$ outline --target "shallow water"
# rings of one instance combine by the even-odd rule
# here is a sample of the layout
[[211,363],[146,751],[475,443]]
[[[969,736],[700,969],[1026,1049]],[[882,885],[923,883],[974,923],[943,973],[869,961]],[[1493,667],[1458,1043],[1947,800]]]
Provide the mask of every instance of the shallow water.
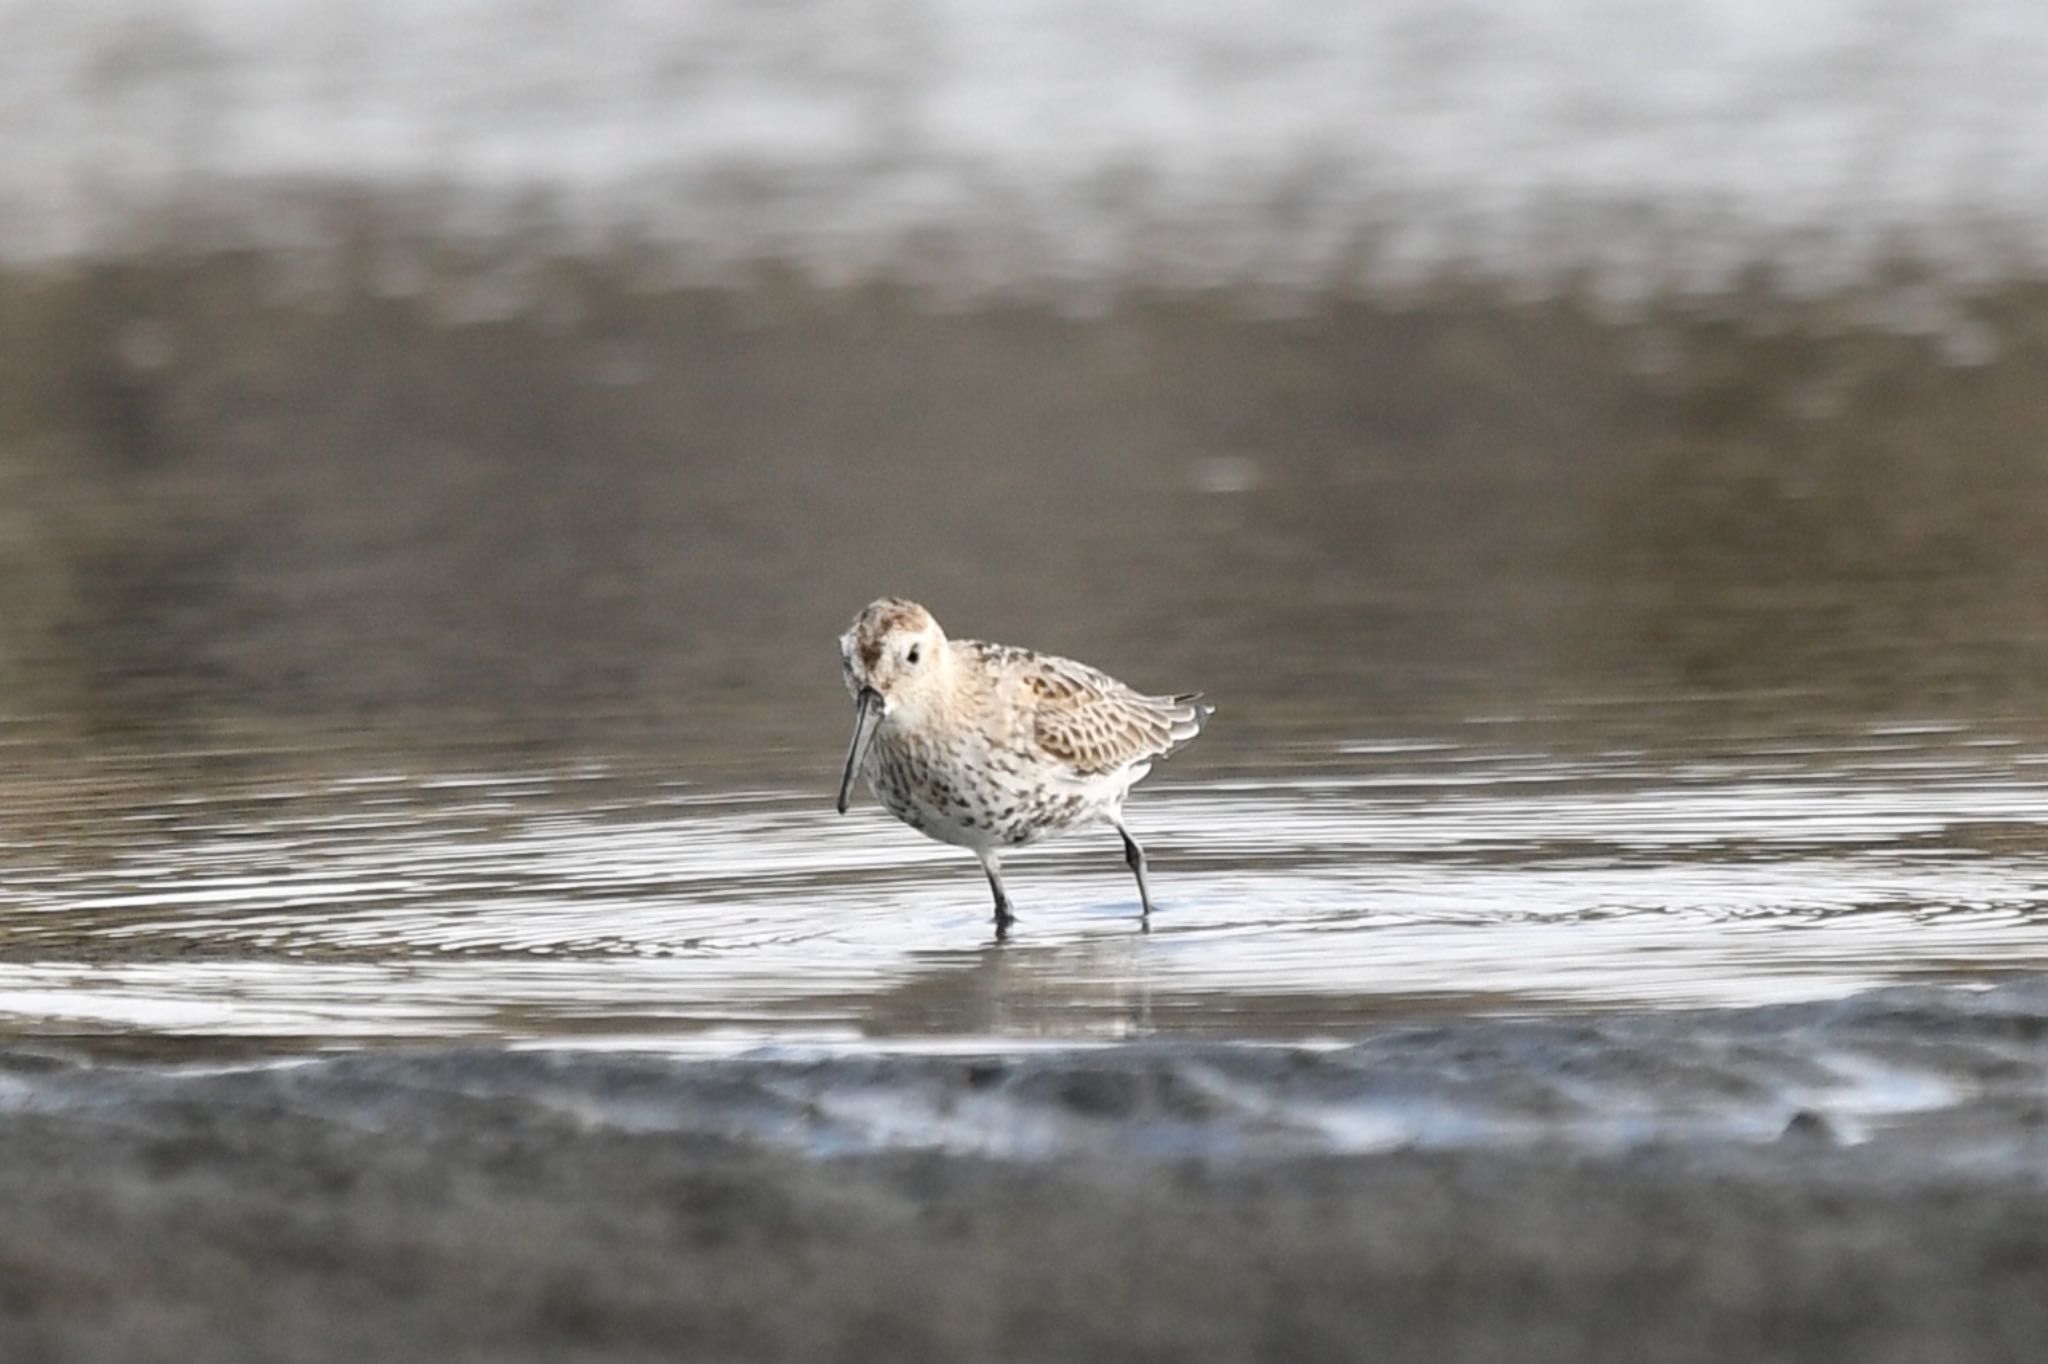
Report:
[[981,878],[963,853],[920,839],[867,805],[836,818],[826,790],[703,790],[618,763],[499,773],[189,774],[193,782],[89,768],[17,800],[0,858],[0,1030],[190,1055],[203,1041],[235,1049],[454,1039],[723,1051],[776,1042],[949,1048],[1158,1037],[1341,1039],[1391,1021],[1458,1014],[1771,1003],[1832,997],[1895,982],[1971,982],[2048,969],[2048,749],[1934,724],[1873,729],[1843,741],[1682,760],[1614,749],[1565,757],[1504,743],[1484,725],[1429,740],[1351,743],[1264,775],[1149,783],[1131,809],[1154,858],[1161,909],[1146,932],[1112,836],[1082,833],[1013,861],[1021,921],[1009,943],[993,942]]

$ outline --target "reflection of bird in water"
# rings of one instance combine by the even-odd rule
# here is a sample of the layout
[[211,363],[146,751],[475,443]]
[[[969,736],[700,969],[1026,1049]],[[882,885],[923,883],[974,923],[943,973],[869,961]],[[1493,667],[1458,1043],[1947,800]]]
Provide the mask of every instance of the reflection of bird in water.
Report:
[[997,931],[1002,934],[1014,917],[998,868],[1000,849],[1027,845],[1084,824],[1105,821],[1119,830],[1147,917],[1152,909],[1143,850],[1124,825],[1121,807],[1131,787],[1161,759],[1195,737],[1213,710],[1192,694],[1147,697],[1087,665],[1004,645],[948,638],[924,606],[889,597],[867,605],[840,641],[846,682],[856,701],[855,729],[837,802],[843,814],[856,773],[863,774],[880,802],[899,819],[932,838],[966,848],[980,860],[994,894]]

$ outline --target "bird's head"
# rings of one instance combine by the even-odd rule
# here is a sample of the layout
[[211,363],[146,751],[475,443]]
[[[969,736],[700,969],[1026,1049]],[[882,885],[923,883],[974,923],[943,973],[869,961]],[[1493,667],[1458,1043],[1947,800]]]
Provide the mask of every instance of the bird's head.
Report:
[[859,771],[877,723],[906,704],[914,706],[929,689],[941,685],[947,645],[945,635],[932,615],[922,605],[900,598],[883,598],[869,604],[859,613],[840,641],[845,682],[856,703],[855,729],[837,802],[838,811],[845,812],[853,779]]

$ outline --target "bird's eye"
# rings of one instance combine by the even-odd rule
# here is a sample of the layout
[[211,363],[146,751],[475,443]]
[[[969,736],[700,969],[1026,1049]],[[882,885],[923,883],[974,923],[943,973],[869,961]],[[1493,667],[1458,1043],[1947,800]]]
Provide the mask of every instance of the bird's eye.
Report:
[[914,644],[907,650],[906,659],[909,664],[914,665],[919,664],[921,653],[921,646]]

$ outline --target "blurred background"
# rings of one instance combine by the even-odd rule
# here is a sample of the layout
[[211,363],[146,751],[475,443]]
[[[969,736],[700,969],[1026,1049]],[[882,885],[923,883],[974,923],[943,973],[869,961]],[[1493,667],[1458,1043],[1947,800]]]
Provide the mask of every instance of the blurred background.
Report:
[[83,0],[6,2],[0,49],[0,727],[21,771],[91,751],[340,751],[461,761],[629,752],[735,780],[829,780],[844,735],[833,635],[873,595],[918,596],[954,630],[1086,657],[1146,687],[1208,690],[1229,716],[1185,761],[1194,772],[1313,744],[1506,715],[1657,742],[1938,716],[2032,727],[2048,675],[2048,11],[2012,0],[1633,4],[1623,0],[1000,4],[977,0],[433,0]]
[[[11,1359],[1690,1359],[2038,1359],[2048,1308],[2048,254],[2048,4],[1986,0],[0,0],[0,1208],[0,1358]],[[1150,691],[1206,691],[1215,722],[1131,801],[1160,909],[1144,927],[1119,847],[1098,829],[1005,862],[1020,925],[999,943],[973,862],[860,804],[832,813],[850,718],[835,637],[880,594],[921,599],[951,631],[1079,657]]]

